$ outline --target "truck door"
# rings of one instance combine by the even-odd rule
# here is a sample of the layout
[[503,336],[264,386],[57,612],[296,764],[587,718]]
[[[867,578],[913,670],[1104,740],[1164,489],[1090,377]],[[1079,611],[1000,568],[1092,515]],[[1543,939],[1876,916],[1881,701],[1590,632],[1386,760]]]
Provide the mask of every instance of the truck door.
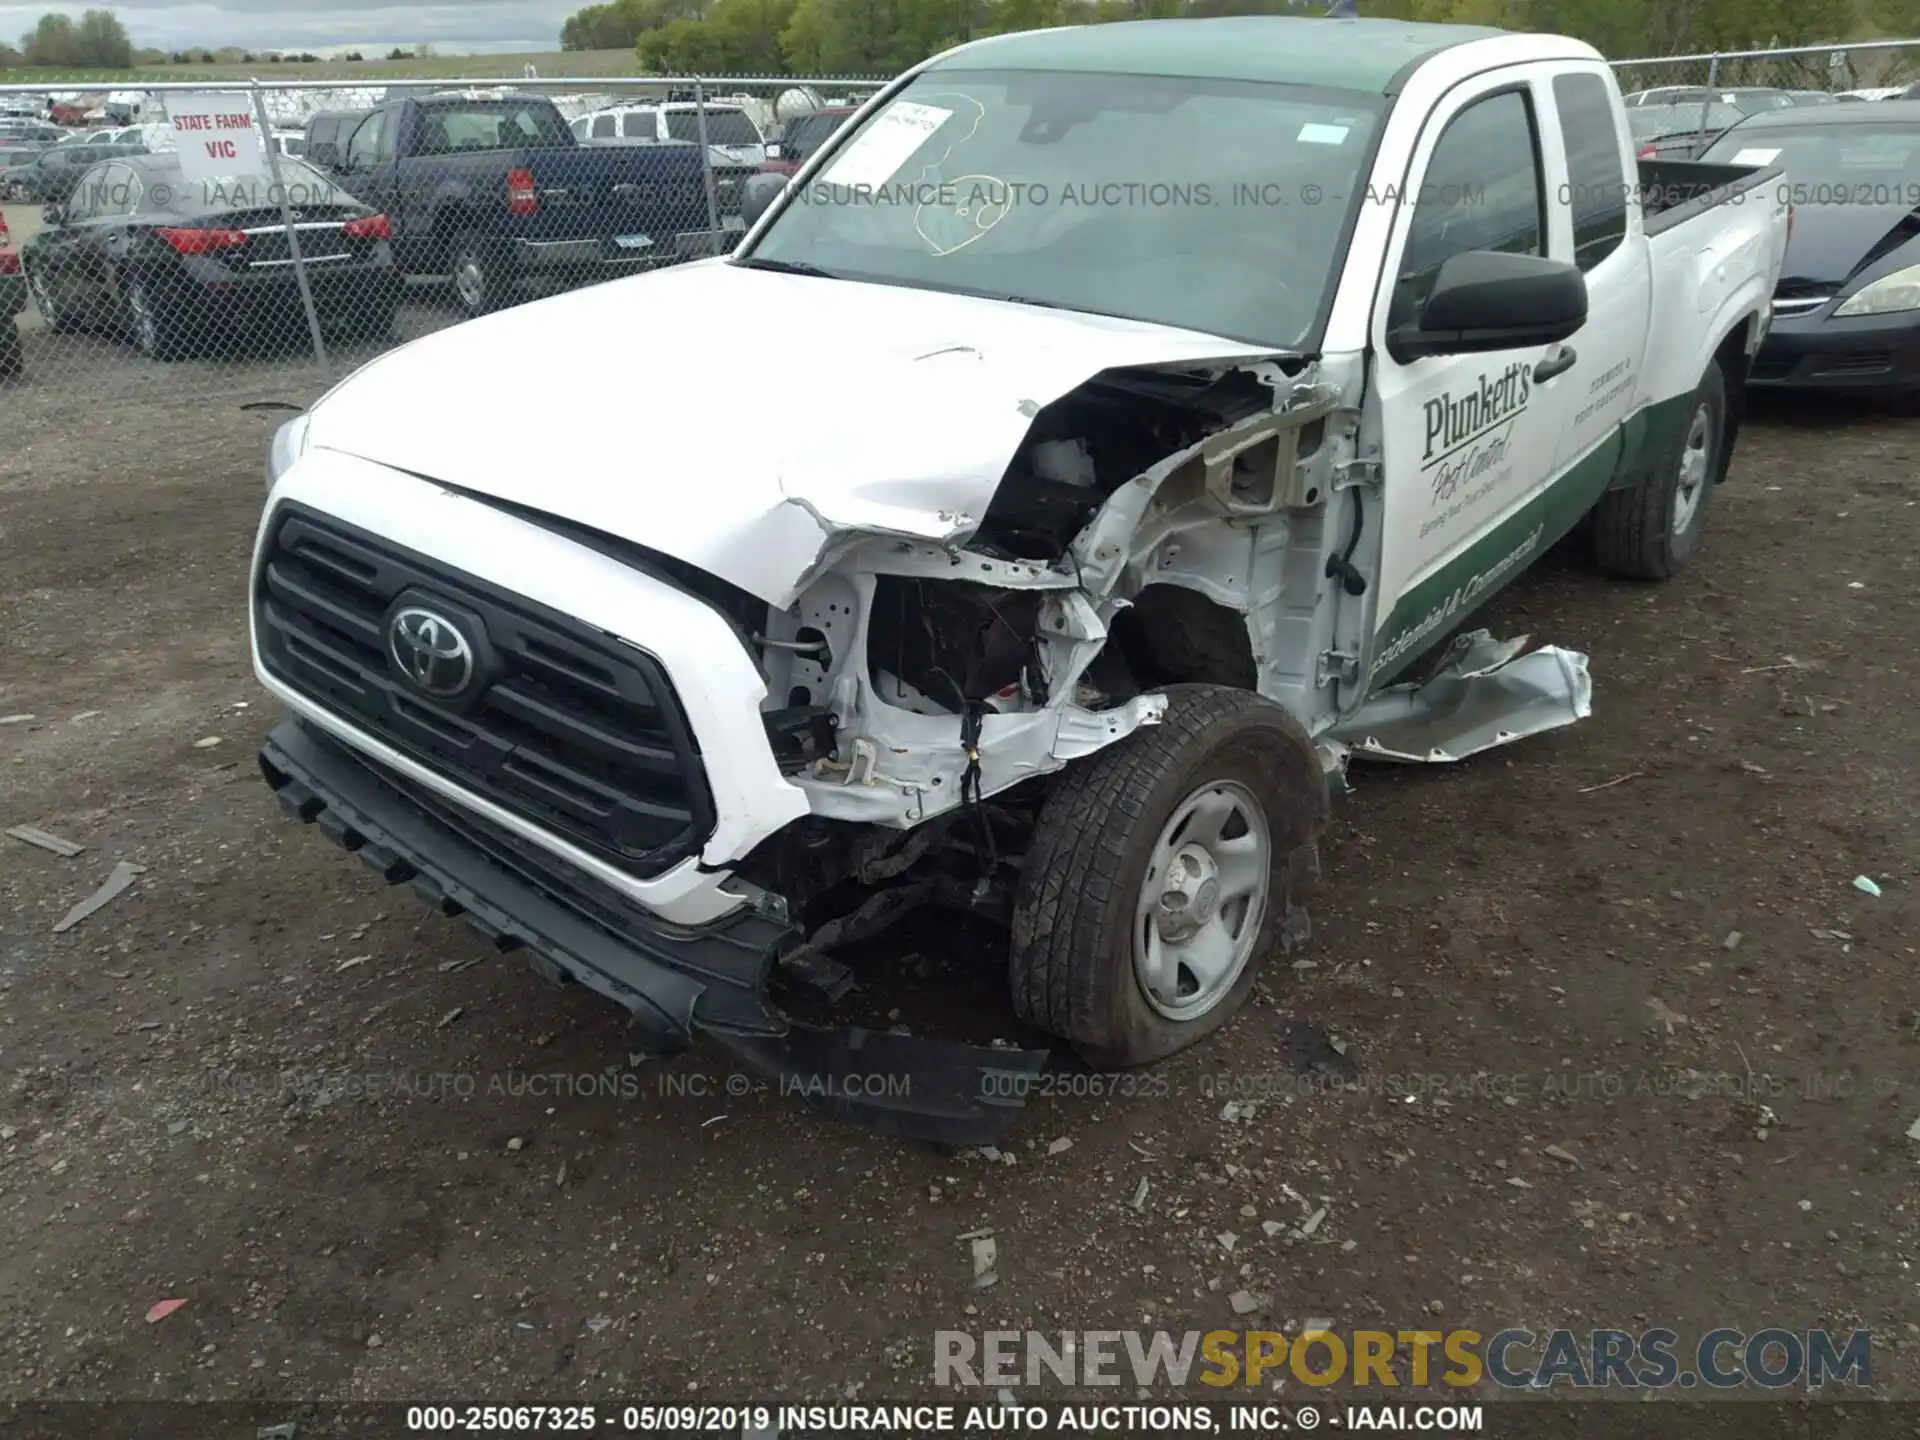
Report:
[[1552,203],[1564,172],[1542,139],[1541,111],[1555,65],[1513,67],[1463,83],[1440,102],[1420,134],[1403,187],[1371,321],[1375,369],[1372,390],[1382,442],[1385,489],[1376,631],[1367,675],[1376,685],[1448,633],[1472,608],[1533,559],[1547,537],[1535,533],[1533,507],[1554,467],[1570,384],[1578,384],[1581,365],[1564,370],[1566,346],[1540,346],[1397,361],[1387,352],[1387,331],[1419,312],[1445,260],[1478,249],[1549,256],[1559,208]]
[[1561,67],[1550,83],[1551,103],[1544,111],[1549,149],[1565,156],[1564,226],[1556,227],[1553,255],[1576,263],[1586,278],[1589,317],[1580,332],[1567,342],[1579,359],[1565,386],[1570,394],[1553,466],[1555,496],[1582,510],[1596,499],[1618,466],[1623,440],[1623,424],[1635,408],[1650,320],[1651,276],[1645,237],[1637,221],[1629,225],[1626,186],[1638,173],[1627,169],[1630,140],[1614,103],[1612,83],[1602,62]]

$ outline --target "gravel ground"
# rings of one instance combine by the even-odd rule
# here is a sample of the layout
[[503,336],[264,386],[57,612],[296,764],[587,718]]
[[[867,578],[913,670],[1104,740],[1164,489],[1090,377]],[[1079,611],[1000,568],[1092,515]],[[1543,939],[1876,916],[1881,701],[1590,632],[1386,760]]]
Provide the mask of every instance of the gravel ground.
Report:
[[[904,1144],[818,1122],[775,1093],[734,1094],[717,1051],[635,1069],[615,1010],[551,987],[280,817],[252,762],[271,713],[248,668],[243,583],[274,412],[244,405],[312,397],[310,366],[148,365],[114,344],[28,331],[30,382],[0,392],[1,717],[0,758],[0,825],[36,824],[88,847],[72,859],[0,840],[0,1209],[15,1218],[0,1268],[0,1398],[288,1398],[868,1400],[926,1394],[937,1329],[1278,1327],[1321,1316],[1341,1327],[1872,1327],[1878,1388],[1914,1397],[1920,1081],[1920,986],[1915,973],[1918,420],[1866,409],[1767,410],[1748,427],[1696,569],[1663,588],[1608,583],[1556,557],[1502,598],[1491,624],[1589,652],[1597,691],[1591,721],[1442,771],[1365,769],[1337,813],[1309,949],[1228,1031],[1123,1093],[1088,1097],[1070,1071],[1031,1104],[1001,1159]],[[1013,1028],[988,940],[937,928],[898,937],[921,995]],[[65,934],[53,926],[124,860],[145,867],[125,894]],[[994,1229],[999,1283],[976,1288],[965,1233]],[[1317,1063],[1347,1077],[1339,1088],[1302,1079]]]

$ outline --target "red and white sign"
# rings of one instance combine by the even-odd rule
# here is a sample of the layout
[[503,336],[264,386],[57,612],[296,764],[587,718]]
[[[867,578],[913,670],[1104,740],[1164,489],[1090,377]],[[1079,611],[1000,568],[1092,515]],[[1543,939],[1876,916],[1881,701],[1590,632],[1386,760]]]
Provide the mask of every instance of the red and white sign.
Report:
[[245,92],[181,93],[166,95],[168,117],[175,130],[178,155],[185,180],[196,183],[261,176],[268,171],[265,149],[258,130],[251,97]]

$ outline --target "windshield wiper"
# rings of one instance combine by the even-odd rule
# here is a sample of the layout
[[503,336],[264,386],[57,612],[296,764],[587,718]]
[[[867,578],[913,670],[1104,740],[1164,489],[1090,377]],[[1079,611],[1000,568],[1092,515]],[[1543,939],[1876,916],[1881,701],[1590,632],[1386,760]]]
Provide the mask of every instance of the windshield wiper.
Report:
[[788,260],[747,256],[732,261],[736,266],[779,273],[821,278],[842,278],[837,273],[805,261]]

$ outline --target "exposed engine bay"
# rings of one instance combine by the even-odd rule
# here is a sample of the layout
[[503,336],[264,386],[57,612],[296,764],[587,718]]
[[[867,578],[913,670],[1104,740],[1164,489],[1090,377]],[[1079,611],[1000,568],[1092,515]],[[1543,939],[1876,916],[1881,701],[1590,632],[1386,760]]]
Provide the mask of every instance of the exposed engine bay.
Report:
[[[783,771],[806,791],[814,814],[774,836],[749,857],[740,874],[796,908],[811,939],[795,966],[815,967],[824,951],[874,932],[925,899],[1006,915],[1039,787],[1022,785],[1161,720],[1165,685],[1201,681],[1265,693],[1317,733],[1359,694],[1335,696],[1319,652],[1358,649],[1370,617],[1352,589],[1329,580],[1378,554],[1348,525],[1330,525],[1342,486],[1368,471],[1350,464],[1360,443],[1358,412],[1340,404],[1359,373],[1330,384],[1313,362],[1279,359],[1217,368],[1107,370],[1039,411],[985,513],[965,537],[948,544],[862,532],[837,536],[789,609],[769,610],[752,640],[768,682],[767,726]],[[809,977],[836,989],[831,962]]]

